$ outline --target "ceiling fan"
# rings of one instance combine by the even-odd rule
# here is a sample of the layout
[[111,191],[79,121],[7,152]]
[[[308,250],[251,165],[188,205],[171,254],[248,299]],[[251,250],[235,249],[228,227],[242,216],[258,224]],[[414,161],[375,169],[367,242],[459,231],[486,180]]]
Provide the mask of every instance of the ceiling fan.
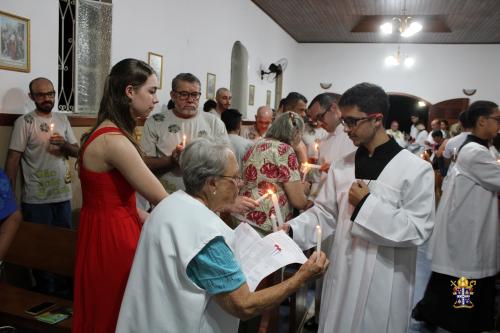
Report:
[[273,82],[279,75],[281,75],[286,68],[288,64],[288,60],[285,58],[281,58],[275,62],[270,64],[267,70],[262,69],[260,71],[261,80],[263,80],[265,75],[267,77],[266,78],[269,82]]

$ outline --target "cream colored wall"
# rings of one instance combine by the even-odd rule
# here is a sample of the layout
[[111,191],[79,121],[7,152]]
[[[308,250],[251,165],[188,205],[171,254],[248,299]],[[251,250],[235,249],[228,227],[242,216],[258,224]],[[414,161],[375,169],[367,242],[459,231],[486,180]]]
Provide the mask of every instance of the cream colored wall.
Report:
[[[73,190],[72,209],[75,210],[80,210],[82,203],[81,186],[79,178],[74,166],[76,159],[70,157],[70,161],[72,173],[72,192]],[[5,167],[5,162],[7,155],[8,147],[12,130],[12,126],[0,126],[0,165],[3,170]],[[81,135],[90,128],[84,127],[73,127],[74,134],[78,141],[80,139]],[[16,189],[16,196],[19,203],[20,201],[20,186],[21,182],[18,174],[18,179]]]

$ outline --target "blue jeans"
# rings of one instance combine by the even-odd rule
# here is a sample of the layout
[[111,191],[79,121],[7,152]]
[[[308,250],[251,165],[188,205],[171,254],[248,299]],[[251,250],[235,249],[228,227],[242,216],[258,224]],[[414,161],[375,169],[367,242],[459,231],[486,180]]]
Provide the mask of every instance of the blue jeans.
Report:
[[58,227],[71,229],[72,227],[71,205],[69,200],[63,202],[39,204],[22,203],[22,212],[24,221]]

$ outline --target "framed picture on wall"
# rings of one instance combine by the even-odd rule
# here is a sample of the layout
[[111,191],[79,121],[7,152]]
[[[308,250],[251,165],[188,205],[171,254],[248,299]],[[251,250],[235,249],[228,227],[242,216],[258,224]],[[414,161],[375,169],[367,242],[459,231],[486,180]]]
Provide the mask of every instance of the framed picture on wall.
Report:
[[0,69],[26,72],[30,72],[30,20],[26,18],[0,11],[0,39],[1,43],[0,48]]
[[216,77],[216,75],[211,73],[207,73],[206,93],[206,99],[210,99],[214,100],[215,98]]
[[272,94],[271,90],[267,90],[266,93],[266,106],[270,107],[271,105],[271,94]]
[[249,100],[248,104],[252,106],[254,105],[255,91],[255,86],[253,85],[249,85]]
[[153,68],[157,75],[159,83],[159,89],[163,88],[162,87],[162,83],[163,61],[163,56],[152,52],[148,52],[148,64]]

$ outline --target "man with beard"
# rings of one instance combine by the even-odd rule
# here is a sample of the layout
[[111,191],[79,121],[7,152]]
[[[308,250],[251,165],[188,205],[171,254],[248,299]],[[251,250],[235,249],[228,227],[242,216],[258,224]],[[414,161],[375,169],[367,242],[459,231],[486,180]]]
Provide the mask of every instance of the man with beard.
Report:
[[69,156],[76,157],[79,149],[77,142],[67,117],[60,113],[52,113],[55,100],[55,92],[52,82],[45,78],[39,77],[30,82],[29,89],[29,96],[34,102],[36,109],[18,118],[15,123],[13,129],[7,157],[5,171],[14,189],[19,166],[21,163],[23,180],[22,189],[22,210],[24,221],[46,224],[59,227],[71,228],[71,206],[70,201],[72,197],[71,184],[71,173],[67,160]]
[[[185,189],[181,171],[178,164],[178,159],[184,145],[198,137],[219,137],[229,142],[228,135],[224,124],[220,119],[208,113],[198,111],[199,100],[201,95],[201,84],[198,78],[190,73],[179,73],[172,81],[172,89],[169,95],[174,103],[174,109],[159,112],[146,120],[141,141],[141,147],[145,155],[144,159],[148,167],[158,176],[168,193],[172,193],[176,191]],[[227,208],[227,211],[241,213],[259,206],[254,200],[239,195],[235,204]]]
[[215,116],[220,119],[221,118],[221,114],[231,106],[232,95],[229,89],[222,87],[217,90],[216,95],[216,108],[209,111],[209,112]]
[[344,130],[358,149],[335,162],[330,167],[326,181],[315,200],[314,206],[286,224],[284,228],[293,230],[293,238],[304,250],[317,244],[317,226],[320,225],[322,240],[333,235],[333,243],[328,255],[332,265],[324,277],[322,294],[320,319],[318,332],[357,332],[398,333],[407,331],[413,297],[417,246],[425,242],[432,232],[434,221],[434,177],[431,165],[404,149],[385,133],[383,124],[389,108],[388,96],[381,87],[368,83],[361,83],[349,89],[343,94],[338,103]]

